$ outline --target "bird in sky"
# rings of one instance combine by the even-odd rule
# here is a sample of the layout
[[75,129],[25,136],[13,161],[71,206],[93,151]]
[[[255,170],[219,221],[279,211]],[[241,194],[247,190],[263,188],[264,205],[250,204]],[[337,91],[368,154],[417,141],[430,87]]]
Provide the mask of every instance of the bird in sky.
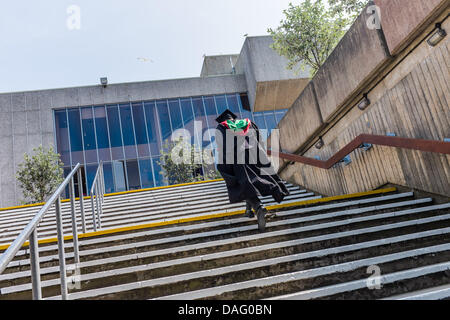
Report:
[[139,57],[136,59],[142,62],[149,62],[153,63],[154,61],[152,59],[141,57]]

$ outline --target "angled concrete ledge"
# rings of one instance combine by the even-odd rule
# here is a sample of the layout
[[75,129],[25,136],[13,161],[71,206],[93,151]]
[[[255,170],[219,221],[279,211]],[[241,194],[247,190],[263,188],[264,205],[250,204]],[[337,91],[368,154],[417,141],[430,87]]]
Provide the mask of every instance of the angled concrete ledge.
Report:
[[293,153],[297,151],[311,136],[323,127],[322,117],[319,110],[319,106],[315,95],[313,82],[310,82],[303,91],[288,111],[285,116],[280,122],[278,126],[280,130],[280,147],[282,151]]
[[448,0],[374,0],[374,3],[380,8],[381,16],[381,24],[391,55],[396,55],[410,43],[414,39],[416,35],[422,32],[428,24],[427,22],[445,9],[448,9]]
[[371,18],[365,8],[361,14],[319,70],[313,79],[321,112],[325,122],[331,121],[333,117],[350,97],[358,92],[361,87],[378,72],[380,67],[389,61],[390,57],[388,54],[386,46],[383,42],[380,30],[374,29],[370,30],[366,22]]

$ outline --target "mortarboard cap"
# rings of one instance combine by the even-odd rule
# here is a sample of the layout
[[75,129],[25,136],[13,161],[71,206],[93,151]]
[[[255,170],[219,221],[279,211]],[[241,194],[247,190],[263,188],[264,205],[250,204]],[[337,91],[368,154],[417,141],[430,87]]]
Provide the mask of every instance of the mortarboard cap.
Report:
[[237,119],[237,116],[232,112],[228,109],[226,109],[223,113],[216,118],[216,120],[219,124],[220,123],[227,120],[232,119]]

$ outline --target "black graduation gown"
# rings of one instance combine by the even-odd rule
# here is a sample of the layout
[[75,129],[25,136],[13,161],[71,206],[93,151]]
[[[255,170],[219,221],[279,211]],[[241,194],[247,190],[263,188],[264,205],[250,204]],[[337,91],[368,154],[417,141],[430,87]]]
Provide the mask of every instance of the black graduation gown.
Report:
[[[224,180],[227,186],[230,203],[235,203],[243,201],[247,199],[253,199],[258,196],[258,191],[261,196],[271,196],[279,203],[283,200],[285,196],[289,195],[289,191],[276,173],[270,175],[262,174],[265,170],[270,169],[271,165],[267,158],[267,154],[260,142],[260,133],[257,126],[252,122],[252,128],[256,134],[253,145],[259,149],[257,161],[250,161],[249,156],[249,150],[237,145],[238,139],[234,137],[234,147],[232,148],[234,161],[233,163],[226,163],[226,152],[227,148],[225,134],[227,128],[220,124],[217,126],[218,134],[222,134],[222,139],[216,139],[218,155],[218,159],[222,159],[222,162],[217,164],[217,168]],[[236,163],[238,149],[241,153],[245,149],[245,163],[241,164]],[[256,165],[249,162],[256,162]],[[248,136],[245,140],[249,141]]]

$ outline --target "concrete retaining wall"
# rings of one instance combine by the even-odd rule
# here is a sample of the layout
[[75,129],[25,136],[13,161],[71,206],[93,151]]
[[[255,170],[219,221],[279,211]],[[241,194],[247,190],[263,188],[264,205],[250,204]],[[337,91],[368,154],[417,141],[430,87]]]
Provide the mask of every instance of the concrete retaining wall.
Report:
[[[391,132],[403,137],[442,140],[450,137],[449,82],[449,38],[444,39],[437,47],[431,47],[426,43],[427,37],[433,30],[435,23],[444,21],[449,9],[442,6],[442,1],[434,0],[426,3],[420,0],[396,1],[377,1],[382,11],[382,30],[370,30],[366,23],[370,14],[364,11],[311,82],[317,95],[317,102],[312,98],[310,86],[300,95],[279,125],[281,150],[326,160],[361,133],[384,134]],[[282,177],[325,195],[333,195],[370,190],[387,183],[393,183],[448,196],[450,192],[450,169],[449,156],[374,146],[368,153],[358,150],[351,154],[352,163],[345,167],[341,165],[329,170],[325,170],[300,164],[286,166],[281,173]],[[367,91],[372,104],[364,111],[358,110],[357,104]],[[325,146],[319,150],[313,146],[319,135],[323,136]],[[409,11],[411,17],[397,29],[395,20],[399,14],[399,22],[406,18]],[[450,23],[447,18],[443,24],[444,29],[450,32]],[[317,103],[320,112],[317,116]]]

